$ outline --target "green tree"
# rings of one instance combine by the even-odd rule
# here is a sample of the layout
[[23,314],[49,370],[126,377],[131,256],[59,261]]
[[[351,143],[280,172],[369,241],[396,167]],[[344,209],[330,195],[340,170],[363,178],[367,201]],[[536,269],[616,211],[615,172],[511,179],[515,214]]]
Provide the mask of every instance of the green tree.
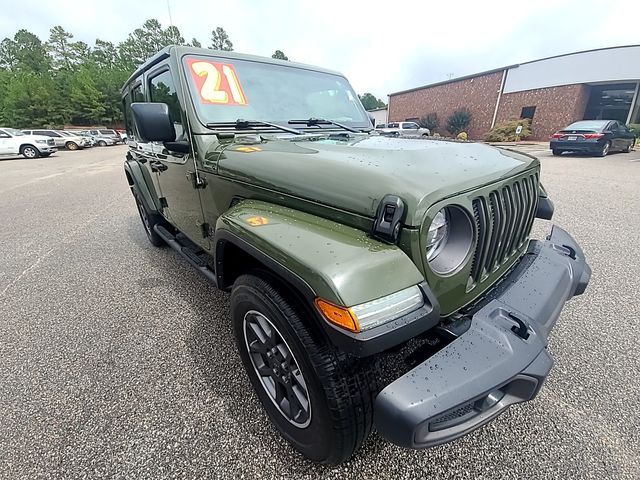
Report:
[[101,123],[108,119],[105,116],[106,111],[105,104],[105,95],[98,90],[92,77],[89,70],[85,68],[81,68],[76,75],[72,76],[68,100],[74,107],[71,117],[71,121],[75,124],[80,125],[87,125],[95,123]]
[[201,48],[202,46],[200,42],[195,38],[192,38],[190,45],[191,46],[198,48]]
[[3,97],[2,118],[4,124],[17,128],[24,128],[38,126],[48,126],[50,121],[50,110],[51,102],[54,91],[54,87],[50,79],[33,72],[20,72],[13,73],[6,85]]
[[167,28],[167,29],[163,31],[163,42],[165,45],[184,45],[186,40],[182,37],[178,28],[172,25]]
[[358,95],[363,106],[367,110],[371,110],[379,108],[383,108],[387,106],[383,101],[379,99],[370,93],[364,93],[362,96]]
[[103,69],[108,70],[118,68],[120,60],[116,46],[111,42],[96,39],[94,47],[91,51],[90,56],[95,65]]
[[76,62],[76,56],[77,52],[71,47],[71,40],[74,36],[65,30],[62,26],[54,26],[50,31],[50,35],[46,45],[47,50],[52,60],[52,66],[57,69],[65,68],[70,69]]
[[280,50],[276,50],[272,56],[272,58],[276,59],[287,60],[288,62],[289,58]]
[[221,27],[216,27],[216,29],[212,31],[211,44],[211,48],[216,50],[229,51],[233,51],[233,45],[229,38],[229,37],[225,30]]
[[44,74],[49,70],[51,63],[45,47],[38,37],[25,29],[20,29],[14,36],[13,40],[6,38],[1,42],[0,49],[0,65],[4,68],[16,71],[33,72],[40,74]]

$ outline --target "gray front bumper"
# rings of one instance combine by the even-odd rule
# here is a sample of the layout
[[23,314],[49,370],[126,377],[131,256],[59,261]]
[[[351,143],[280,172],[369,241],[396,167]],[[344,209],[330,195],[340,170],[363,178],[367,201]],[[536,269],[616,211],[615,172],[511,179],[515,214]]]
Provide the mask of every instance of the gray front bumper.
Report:
[[570,235],[559,227],[554,227],[546,241],[532,241],[527,252],[519,264],[500,285],[487,295],[484,305],[472,315],[470,328],[451,343],[424,362],[383,389],[376,399],[374,419],[377,431],[389,441],[408,448],[427,448],[456,439],[491,421],[511,405],[534,399],[554,363],[546,349],[547,337],[567,300],[584,292],[592,273],[580,248]]

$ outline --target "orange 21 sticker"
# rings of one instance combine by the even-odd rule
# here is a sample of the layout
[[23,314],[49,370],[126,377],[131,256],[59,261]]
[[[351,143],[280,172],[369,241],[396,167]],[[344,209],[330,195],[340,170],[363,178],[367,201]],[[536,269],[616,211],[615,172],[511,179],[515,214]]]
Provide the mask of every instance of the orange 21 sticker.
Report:
[[187,62],[198,91],[202,103],[207,104],[215,104],[239,106],[243,106],[248,104],[243,90],[234,67],[232,64],[213,62],[199,59],[189,58]]

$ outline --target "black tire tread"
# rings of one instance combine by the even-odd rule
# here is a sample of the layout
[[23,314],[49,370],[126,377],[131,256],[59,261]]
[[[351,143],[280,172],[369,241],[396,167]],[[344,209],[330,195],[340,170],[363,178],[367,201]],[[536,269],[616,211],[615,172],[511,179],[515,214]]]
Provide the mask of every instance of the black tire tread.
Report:
[[236,284],[248,285],[263,292],[266,297],[273,302],[289,322],[295,331],[315,370],[329,404],[329,409],[338,441],[331,456],[320,463],[336,465],[350,458],[366,439],[371,431],[373,423],[374,404],[378,391],[376,369],[372,367],[373,359],[358,359],[351,357],[332,346],[317,328],[312,328],[300,319],[301,306],[299,301],[291,296],[284,294],[285,289],[274,276],[262,271],[253,271],[238,278]]

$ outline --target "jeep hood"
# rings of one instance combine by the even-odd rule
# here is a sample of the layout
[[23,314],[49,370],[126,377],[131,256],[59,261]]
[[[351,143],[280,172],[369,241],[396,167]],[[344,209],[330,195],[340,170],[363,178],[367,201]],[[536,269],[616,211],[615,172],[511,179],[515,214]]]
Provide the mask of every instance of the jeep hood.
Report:
[[406,225],[417,226],[422,222],[426,211],[432,204],[447,197],[507,178],[539,164],[535,158],[514,152],[495,148],[479,143],[465,143],[437,140],[408,139],[377,136],[357,135],[343,139],[328,136],[282,139],[269,139],[257,144],[234,143],[225,147],[219,157],[218,171],[220,175],[280,193],[302,198],[368,217],[374,217],[379,203],[386,194],[394,194],[403,199],[407,207]]

